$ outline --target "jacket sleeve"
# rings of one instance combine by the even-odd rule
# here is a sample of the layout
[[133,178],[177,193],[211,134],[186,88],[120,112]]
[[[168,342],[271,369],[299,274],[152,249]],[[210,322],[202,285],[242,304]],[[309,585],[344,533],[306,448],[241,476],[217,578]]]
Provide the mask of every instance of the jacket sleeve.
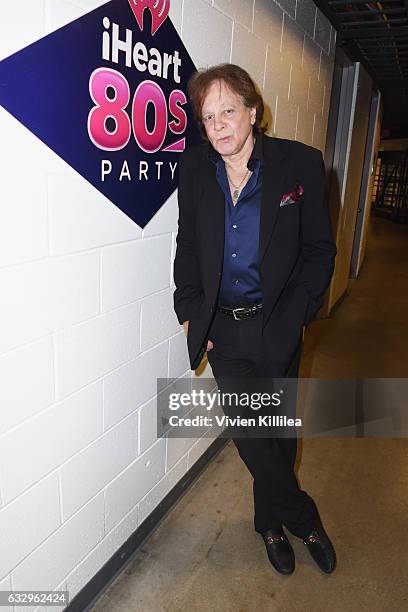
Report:
[[173,295],[175,312],[180,324],[191,319],[198,310],[201,304],[203,294],[201,285],[197,253],[197,244],[195,232],[195,210],[194,193],[195,169],[190,156],[185,152],[179,157],[178,172],[178,206],[179,210],[178,227],[176,242],[176,251],[174,263],[174,281],[176,288]]
[[307,325],[312,321],[323,304],[325,291],[328,287],[334,271],[334,262],[337,250],[332,233],[329,211],[326,196],[326,175],[324,162],[320,150],[308,146],[308,154],[302,158],[303,167],[299,175],[304,177],[304,192],[301,213],[302,226],[301,231],[302,280],[309,295],[309,303],[306,314],[304,324]]

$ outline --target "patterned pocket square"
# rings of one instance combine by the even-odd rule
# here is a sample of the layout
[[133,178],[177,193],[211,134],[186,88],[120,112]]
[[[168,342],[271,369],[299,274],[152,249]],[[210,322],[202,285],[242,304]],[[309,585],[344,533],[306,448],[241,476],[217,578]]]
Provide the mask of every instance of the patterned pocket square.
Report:
[[304,188],[301,184],[297,184],[295,188],[295,190],[283,195],[280,202],[280,207],[291,204],[293,204],[299,200],[300,198],[304,193]]

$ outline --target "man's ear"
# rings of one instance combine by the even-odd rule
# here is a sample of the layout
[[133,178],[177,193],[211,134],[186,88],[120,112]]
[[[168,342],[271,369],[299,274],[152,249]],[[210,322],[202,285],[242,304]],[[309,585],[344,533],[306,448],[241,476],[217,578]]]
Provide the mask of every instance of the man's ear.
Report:
[[256,108],[254,107],[250,109],[250,113],[251,123],[253,126],[256,120]]

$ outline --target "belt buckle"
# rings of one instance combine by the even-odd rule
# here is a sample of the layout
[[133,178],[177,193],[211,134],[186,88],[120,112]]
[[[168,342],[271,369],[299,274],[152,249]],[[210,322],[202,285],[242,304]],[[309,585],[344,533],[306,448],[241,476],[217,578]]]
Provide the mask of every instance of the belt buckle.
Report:
[[233,315],[235,320],[240,320],[236,315],[237,310],[238,311],[242,311],[247,309],[244,307],[240,307],[238,308],[232,309]]

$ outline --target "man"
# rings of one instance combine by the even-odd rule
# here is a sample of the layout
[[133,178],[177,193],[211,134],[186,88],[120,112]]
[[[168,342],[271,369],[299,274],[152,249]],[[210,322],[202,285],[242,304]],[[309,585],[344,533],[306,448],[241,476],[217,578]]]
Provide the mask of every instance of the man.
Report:
[[[192,370],[197,368],[205,352],[219,386],[226,380],[239,380],[249,384],[261,377],[297,377],[304,328],[317,314],[333,272],[336,247],[333,241],[325,197],[325,171],[321,152],[314,148],[295,141],[267,137],[262,122],[264,110],[263,102],[247,72],[233,64],[223,64],[194,74],[189,83],[189,95],[195,117],[206,141],[183,152],[179,164],[179,223],[174,271],[175,286],[174,305],[179,322],[184,325]],[[296,438],[240,438],[232,438],[241,457],[254,478],[255,530],[263,536],[270,561],[277,571],[290,575],[295,569],[294,553],[283,527],[300,537],[321,569],[327,573],[333,572],[336,564],[335,551],[324,529],[315,503],[308,494],[300,489],[294,473]]]

